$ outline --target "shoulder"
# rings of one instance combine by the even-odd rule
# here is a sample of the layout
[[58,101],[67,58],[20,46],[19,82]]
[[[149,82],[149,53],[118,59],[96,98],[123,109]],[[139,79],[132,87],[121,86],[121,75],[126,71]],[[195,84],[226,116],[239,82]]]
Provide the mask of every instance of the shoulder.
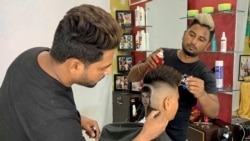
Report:
[[172,57],[177,55],[177,50],[179,49],[167,48],[161,48],[163,49],[164,57]]

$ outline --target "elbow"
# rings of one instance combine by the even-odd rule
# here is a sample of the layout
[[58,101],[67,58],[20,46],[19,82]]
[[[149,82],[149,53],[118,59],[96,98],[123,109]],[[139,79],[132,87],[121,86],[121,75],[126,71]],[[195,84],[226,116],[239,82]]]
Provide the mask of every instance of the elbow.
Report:
[[217,113],[213,113],[210,117],[210,118],[214,119],[218,117],[219,113],[220,112],[215,112]]
[[215,110],[214,110],[210,116],[210,118],[213,118],[214,119],[218,117],[219,113],[219,106],[217,106]]

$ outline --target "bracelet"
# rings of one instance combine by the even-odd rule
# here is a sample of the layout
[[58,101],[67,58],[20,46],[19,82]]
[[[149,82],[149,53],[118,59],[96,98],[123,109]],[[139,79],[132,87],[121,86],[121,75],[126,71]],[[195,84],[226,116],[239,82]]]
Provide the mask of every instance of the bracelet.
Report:
[[142,64],[139,64],[137,68],[138,68],[138,72],[143,75],[144,73],[143,74],[140,70],[140,65]]

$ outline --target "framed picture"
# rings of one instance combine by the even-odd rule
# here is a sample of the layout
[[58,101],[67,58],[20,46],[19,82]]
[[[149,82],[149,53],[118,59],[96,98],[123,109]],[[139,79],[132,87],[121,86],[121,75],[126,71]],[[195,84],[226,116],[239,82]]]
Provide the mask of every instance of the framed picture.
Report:
[[125,73],[129,72],[131,68],[134,64],[134,59],[132,55],[118,55],[117,58],[117,71],[121,73]]
[[240,55],[239,62],[239,72],[238,79],[239,81],[243,81],[244,79],[244,77],[250,76],[250,55]]
[[114,74],[114,83],[115,81],[114,86],[114,90],[117,91],[129,91],[130,89],[130,84],[127,78],[127,74]]
[[133,34],[129,33],[124,33],[121,40],[120,45],[119,44],[118,50],[122,51],[123,50],[127,51],[130,50],[134,50],[134,45],[133,47],[134,43],[134,38]]
[[122,28],[132,28],[132,11],[128,10],[116,10],[116,19],[119,24]]
[[130,89],[131,92],[140,93],[141,90],[143,86],[143,80],[142,80],[138,82],[131,82],[130,86],[131,84]]

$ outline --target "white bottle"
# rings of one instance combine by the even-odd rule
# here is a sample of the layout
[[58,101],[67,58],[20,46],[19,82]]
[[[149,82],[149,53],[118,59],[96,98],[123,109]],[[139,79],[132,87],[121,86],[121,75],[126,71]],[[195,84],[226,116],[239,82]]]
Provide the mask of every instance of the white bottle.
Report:
[[136,49],[135,47],[136,51],[140,48],[140,36],[139,38],[140,34],[140,31],[137,31],[135,38],[135,44],[136,42],[135,46],[136,44]]
[[143,7],[140,7],[139,17],[140,15],[139,24],[141,26],[145,26],[145,11]]
[[215,63],[215,70],[216,84],[216,88],[219,89],[223,89],[223,71],[224,73],[223,64],[223,60],[216,60]]
[[226,32],[222,32],[221,43],[221,52],[226,52],[227,50],[227,39],[225,33]]
[[139,26],[140,24],[140,7],[138,5],[135,10],[135,26]]
[[140,35],[140,46],[139,50],[142,51],[146,51],[146,35],[144,30],[141,30]]

